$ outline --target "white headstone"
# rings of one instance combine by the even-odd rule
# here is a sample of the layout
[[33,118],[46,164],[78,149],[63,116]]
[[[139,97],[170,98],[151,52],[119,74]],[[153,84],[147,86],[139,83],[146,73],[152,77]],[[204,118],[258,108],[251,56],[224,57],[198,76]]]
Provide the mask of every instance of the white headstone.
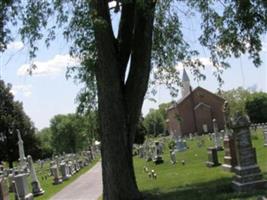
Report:
[[28,155],[27,158],[30,170],[30,173],[32,181],[31,183],[32,187],[32,192],[34,196],[38,196],[44,194],[44,190],[42,189],[39,181],[38,180],[35,169],[33,163],[32,159],[30,155]]
[[23,141],[21,137],[20,131],[17,128],[18,141],[19,139],[18,143],[19,151],[19,159],[20,167],[23,171],[24,170],[27,168],[27,164],[25,155]]

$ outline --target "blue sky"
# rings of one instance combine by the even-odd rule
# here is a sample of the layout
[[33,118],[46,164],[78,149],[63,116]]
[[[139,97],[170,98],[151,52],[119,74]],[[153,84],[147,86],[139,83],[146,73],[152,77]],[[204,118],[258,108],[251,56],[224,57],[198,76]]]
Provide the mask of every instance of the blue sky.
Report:
[[[1,79],[13,85],[13,91],[16,100],[23,102],[25,111],[30,117],[38,129],[49,126],[49,121],[54,115],[75,112],[76,107],[75,98],[82,85],[76,85],[71,79],[66,81],[65,74],[67,65],[79,62],[69,57],[68,52],[68,45],[63,38],[59,36],[47,50],[41,42],[37,56],[34,60],[38,67],[30,77],[26,72],[27,67],[30,62],[28,54],[28,47],[23,45],[17,37],[14,42],[9,45],[8,50],[4,53],[0,54],[0,71]],[[252,87],[259,91],[267,91],[267,36],[263,36],[262,39],[264,47],[261,55],[263,62],[262,67],[256,68],[249,59],[247,55],[243,55],[241,58],[228,60],[232,67],[223,73],[223,78],[225,82],[221,89],[228,90],[242,86],[246,88]],[[185,17],[182,19],[184,24],[183,32],[187,41],[195,48],[199,50],[200,54],[200,58],[206,64],[206,68],[204,72],[206,76],[206,80],[198,83],[194,81],[192,75],[188,72],[193,87],[200,86],[214,92],[218,89],[218,83],[216,79],[212,74],[212,70],[208,58],[208,51],[202,48],[196,41],[200,33],[198,25],[199,21]],[[158,92],[155,97],[157,103],[145,100],[142,112],[146,114],[150,108],[156,108],[161,103],[173,100],[178,100],[172,98],[164,86],[158,86]],[[117,18],[114,16],[114,27],[117,27]]]

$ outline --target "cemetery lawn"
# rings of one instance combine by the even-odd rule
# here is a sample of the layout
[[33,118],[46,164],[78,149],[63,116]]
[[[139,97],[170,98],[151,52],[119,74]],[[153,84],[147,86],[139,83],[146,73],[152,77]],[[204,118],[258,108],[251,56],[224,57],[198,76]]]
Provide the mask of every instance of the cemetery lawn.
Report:
[[[47,161],[45,164],[42,170],[41,170],[39,165],[35,164],[35,167],[38,178],[42,188],[45,192],[44,195],[38,196],[39,197],[34,197],[34,199],[39,200],[47,200],[50,198],[65,187],[74,181],[83,174],[93,167],[99,160],[99,158],[93,160],[89,165],[83,168],[77,173],[73,175],[70,179],[63,181],[63,183],[61,184],[55,185],[51,184],[53,183],[53,178],[52,176],[48,176],[49,172],[49,164]],[[10,193],[10,200],[14,200],[14,193]],[[30,178],[28,178],[29,182],[30,185]],[[45,180],[45,177],[47,177],[47,180]]]
[[[168,147],[168,142],[165,142],[165,149],[163,157],[164,161],[164,164],[156,165],[152,162],[147,162],[137,156],[134,157],[134,161],[136,177],[139,189],[143,192],[147,200],[195,200],[210,200],[249,199],[256,199],[261,196],[267,195],[267,189],[264,191],[251,192],[247,193],[236,193],[232,190],[231,185],[232,178],[234,174],[223,170],[220,166],[212,168],[206,167],[207,155],[207,147],[212,145],[207,136],[205,139],[205,147],[199,148],[197,147],[196,140],[191,141],[187,141],[189,148],[186,152],[177,152],[176,156],[177,160],[177,164],[173,165],[170,163],[170,159]],[[253,142],[253,147],[255,147],[258,161],[258,163],[263,173],[264,178],[267,179],[267,147],[264,147],[263,134],[261,129],[256,132],[253,132],[252,138]],[[149,170],[154,169],[158,179],[150,179],[144,171],[144,166],[148,166]],[[219,151],[219,161],[223,164],[224,151]],[[181,165],[181,160],[185,160],[185,165]]]

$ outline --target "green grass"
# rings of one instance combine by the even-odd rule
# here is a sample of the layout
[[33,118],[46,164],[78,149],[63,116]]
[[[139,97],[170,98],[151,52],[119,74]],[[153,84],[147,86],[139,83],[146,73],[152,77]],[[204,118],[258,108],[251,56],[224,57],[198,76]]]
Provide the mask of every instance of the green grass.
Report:
[[[34,165],[36,166],[37,175],[42,188],[45,192],[44,195],[38,196],[39,197],[34,197],[34,199],[39,200],[47,200],[50,198],[65,187],[74,181],[79,177],[86,172],[96,164],[99,160],[100,159],[96,159],[87,166],[81,169],[78,173],[74,174],[71,178],[65,181],[61,184],[55,185],[51,184],[53,183],[53,179],[52,175],[51,177],[48,176],[49,170],[49,166],[48,168],[49,163],[46,163],[43,170],[40,169],[38,165]],[[14,193],[10,193],[10,200],[14,200]],[[28,179],[30,183],[30,178],[28,178]],[[44,178],[47,177],[47,180]],[[31,188],[30,185],[29,188]]]
[[[198,148],[195,140],[187,142],[190,149],[185,152],[179,152],[176,154],[177,164],[173,166],[170,162],[169,152],[165,144],[164,164],[156,165],[152,162],[147,162],[144,160],[137,157],[134,158],[134,162],[137,181],[139,188],[149,200],[159,199],[166,200],[210,200],[219,199],[223,200],[234,199],[256,199],[260,196],[267,195],[267,190],[263,191],[259,191],[252,193],[236,193],[232,190],[231,185],[233,174],[222,170],[221,166],[213,168],[206,167],[205,163],[207,160],[207,147],[212,145],[206,136],[206,147]],[[261,129],[257,133],[253,133],[253,146],[256,147],[258,163],[262,171],[265,178],[267,178],[267,147],[263,147],[263,135]],[[156,180],[150,179],[143,169],[146,165],[150,170],[154,169],[158,176]],[[219,160],[223,165],[223,159],[224,153],[222,150],[219,154]],[[185,160],[185,167],[181,164],[180,160]]]

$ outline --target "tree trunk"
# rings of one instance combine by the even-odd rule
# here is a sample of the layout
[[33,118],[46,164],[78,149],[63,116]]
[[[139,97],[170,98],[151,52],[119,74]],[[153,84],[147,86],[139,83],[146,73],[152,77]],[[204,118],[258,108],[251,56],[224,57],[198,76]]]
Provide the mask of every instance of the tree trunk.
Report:
[[[97,13],[94,27],[97,51],[98,55],[98,63],[96,69],[96,74],[97,84],[101,139],[102,170],[103,176],[103,200],[139,200],[144,199],[138,189],[135,177],[132,156],[132,147],[137,125],[139,119],[144,98],[148,86],[149,74],[151,69],[150,65],[155,1],[146,0],[144,7],[137,6],[126,4],[122,9],[122,16],[119,34],[120,39],[117,41],[113,33],[107,0],[96,0],[91,2],[93,13]],[[131,56],[131,61],[129,75],[125,83],[125,73],[127,66],[127,60]]]

